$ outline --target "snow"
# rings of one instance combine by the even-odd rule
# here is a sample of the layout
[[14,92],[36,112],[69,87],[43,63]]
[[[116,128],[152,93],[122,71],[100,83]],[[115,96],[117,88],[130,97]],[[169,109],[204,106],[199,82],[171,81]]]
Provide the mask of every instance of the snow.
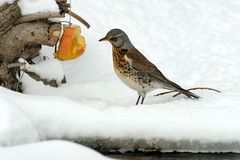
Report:
[[[18,3],[19,6],[21,10],[21,14],[23,15],[36,14],[34,13],[45,12],[59,12],[59,8],[55,0],[19,0]],[[16,1],[17,0],[0,0],[0,6],[6,3],[10,4]]]
[[[227,105],[232,101],[237,101],[232,99],[221,101],[210,107],[204,105],[205,102],[188,101],[190,107],[186,105],[186,99],[173,100],[160,104],[144,105],[140,107],[132,105],[124,106],[111,105],[104,101],[96,98],[85,98],[82,96],[82,100],[75,101],[55,96],[36,96],[24,95],[12,92],[5,89],[1,88],[1,92],[0,97],[9,102],[3,105],[9,108],[14,107],[16,109],[10,112],[3,110],[2,114],[7,115],[16,121],[9,121],[3,119],[0,124],[9,124],[9,126],[18,126],[18,132],[16,132],[14,127],[10,127],[5,130],[13,134],[15,139],[12,139],[13,136],[4,136],[4,141],[0,141],[3,146],[15,144],[20,144],[49,139],[54,139],[59,138],[75,140],[79,138],[90,137],[98,137],[114,139],[118,138],[123,139],[129,138],[150,140],[158,138],[169,141],[173,141],[180,146],[182,140],[196,141],[200,141],[204,147],[208,144],[219,143],[239,143],[240,139],[239,134],[239,128],[237,123],[240,116],[239,108],[236,106],[232,107]],[[57,95],[62,91],[54,88],[46,87],[47,90],[54,89],[51,91]],[[221,152],[228,151],[228,148],[221,148]],[[15,116],[18,112],[22,113],[20,118]],[[239,146],[236,147],[234,151],[239,152]],[[215,151],[216,146],[212,146],[211,150]],[[72,95],[70,91],[64,94]],[[36,90],[39,90],[39,86],[36,85]],[[14,141],[19,138],[22,141]],[[202,107],[193,106],[197,104]],[[165,148],[174,150],[175,148]],[[178,148],[180,150],[186,148]],[[84,92],[87,90],[81,90]]]
[[52,159],[61,160],[67,160],[65,159],[72,160],[77,160],[81,159],[86,160],[110,160],[110,158],[107,158],[92,150],[83,146],[75,144],[70,142],[60,141],[51,141],[47,142],[43,142],[36,144],[30,144],[26,145],[0,149],[0,159],[7,160],[20,160],[18,159],[25,160],[54,160]]
[[[165,152],[174,150],[196,152],[200,151],[225,152],[229,151],[240,152],[240,129],[239,125],[240,119],[240,80],[240,65],[239,61],[240,43],[240,20],[240,1],[230,0],[194,0],[190,1],[172,0],[134,0],[116,1],[102,0],[97,2],[85,0],[72,1],[73,10],[90,22],[92,27],[89,31],[82,26],[83,34],[87,41],[87,48],[85,54],[78,59],[66,62],[57,62],[50,59],[45,62],[36,65],[37,70],[46,71],[41,73],[47,76],[54,75],[61,78],[62,68],[67,78],[67,84],[62,85],[58,88],[51,88],[33,80],[25,74],[22,79],[25,94],[15,93],[2,88],[0,90],[1,109],[0,128],[0,145],[6,146],[58,138],[69,139],[79,139],[84,137],[118,139],[126,139],[141,140],[146,140],[153,144],[158,140],[166,144],[159,143]],[[111,45],[107,43],[99,43],[98,39],[102,38],[111,28],[121,28],[128,34],[133,44],[169,78],[185,88],[204,86],[216,88],[222,91],[221,94],[209,91],[193,91],[203,98],[198,101],[191,100],[181,96],[174,98],[169,95],[154,97],[153,95],[160,92],[159,90],[148,94],[143,106],[134,106],[138,94],[124,85],[115,75],[112,65]],[[50,55],[54,52],[52,48],[45,47],[42,51],[45,55]],[[44,63],[51,65],[52,61],[55,65],[51,69],[46,65],[40,65]],[[74,24],[78,22],[73,20]]]
[[1,118],[0,119],[0,138],[1,146],[9,146],[18,144],[34,142],[39,141],[38,133],[35,129],[32,123],[26,115],[25,113],[18,109],[13,105],[12,105],[8,102],[8,98],[4,99],[1,95],[0,103],[1,101],[0,114]]
[[10,4],[14,2],[16,0],[0,0],[0,6],[4,4],[5,3],[6,3]]
[[58,61],[54,59],[42,61],[34,65],[32,65],[28,64],[25,60],[20,60],[22,59],[18,60],[23,62],[27,64],[22,68],[24,69],[31,72],[38,73],[39,76],[44,79],[50,80],[54,79],[55,80],[60,84],[64,77],[64,73],[61,65]]
[[59,9],[57,4],[55,0],[19,0],[18,4],[21,10],[22,15],[26,15],[33,14],[41,12],[59,12]]

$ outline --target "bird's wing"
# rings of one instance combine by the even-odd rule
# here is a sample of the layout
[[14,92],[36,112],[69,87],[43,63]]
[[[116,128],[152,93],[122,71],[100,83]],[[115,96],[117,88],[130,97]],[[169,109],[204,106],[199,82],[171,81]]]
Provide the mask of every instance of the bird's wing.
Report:
[[132,67],[133,68],[138,71],[141,72],[148,74],[149,76],[154,78],[162,82],[167,89],[173,89],[182,90],[182,88],[178,85],[165,77],[159,69],[153,64],[143,55],[136,49],[134,48],[135,49],[130,49],[125,56],[125,60],[127,60]]
[[134,49],[136,48],[128,50],[128,51],[124,58],[125,58],[125,60],[129,62],[129,63],[132,67],[133,68],[138,71],[141,72],[147,73],[149,76],[154,77],[165,83],[169,83],[169,80],[159,71],[157,67],[153,64],[143,55],[136,49]]
[[153,77],[159,81],[161,81],[164,86],[163,88],[171,90],[176,90],[184,94],[189,97],[199,99],[197,98],[201,98],[199,96],[186,90],[185,90],[177,84],[166,78],[157,67],[153,64],[143,55],[136,49],[134,48],[135,49],[128,50],[126,55],[124,56],[125,60],[129,62],[133,69],[137,70],[139,72],[144,72],[142,73],[147,74],[151,77]]

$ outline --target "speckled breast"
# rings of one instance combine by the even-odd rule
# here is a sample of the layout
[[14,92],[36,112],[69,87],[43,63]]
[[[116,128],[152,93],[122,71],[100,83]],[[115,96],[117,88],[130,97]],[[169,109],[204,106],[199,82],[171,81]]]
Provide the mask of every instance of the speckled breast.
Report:
[[137,71],[131,67],[129,63],[124,59],[124,56],[126,53],[120,51],[120,50],[113,47],[113,61],[114,69],[119,78],[129,87],[137,91],[146,91],[146,92],[152,89],[153,87],[151,82],[151,78],[147,76],[142,73]]

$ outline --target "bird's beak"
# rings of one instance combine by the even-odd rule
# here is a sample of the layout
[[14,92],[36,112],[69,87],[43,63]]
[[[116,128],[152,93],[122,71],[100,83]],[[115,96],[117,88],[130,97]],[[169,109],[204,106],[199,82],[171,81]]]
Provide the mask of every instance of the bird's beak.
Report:
[[103,41],[107,41],[107,37],[106,36],[102,38],[98,41],[100,42]]

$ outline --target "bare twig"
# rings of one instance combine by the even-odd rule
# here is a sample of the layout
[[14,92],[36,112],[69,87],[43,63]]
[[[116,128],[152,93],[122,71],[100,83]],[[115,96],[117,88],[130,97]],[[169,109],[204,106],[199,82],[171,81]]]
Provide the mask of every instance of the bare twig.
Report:
[[66,0],[56,0],[57,4],[58,3],[60,11],[60,13],[66,13],[73,17],[79,21],[83,24],[88,28],[90,28],[90,24],[80,16],[71,10],[71,5],[69,2],[68,4]]
[[188,91],[193,90],[200,90],[198,89],[205,90],[209,90],[214,91],[220,93],[222,92],[218,90],[213,88],[205,87],[194,87],[196,88],[192,88],[188,89]]
[[74,11],[67,10],[67,13],[78,20],[79,21],[83,24],[88,28],[90,28],[90,24],[80,16],[73,12]]
[[[187,89],[187,91],[196,90],[201,90],[199,89],[204,90],[209,90],[214,91],[220,93],[222,92],[218,90],[213,88],[205,87],[197,87],[193,88]],[[176,91],[178,90],[173,90],[175,91],[169,91],[160,93],[155,95],[156,96],[164,95],[167,94],[171,93],[178,92],[177,94],[173,95],[173,97],[177,97],[179,95],[183,93]]]
[[57,12],[41,12],[43,13],[38,13],[24,16],[17,20],[15,24],[25,23],[28,22],[38,20],[50,18],[64,18],[64,14],[61,14]]
[[[205,90],[209,90],[214,91],[220,93],[221,93],[219,90],[211,88],[205,87],[198,87],[194,88],[191,88],[186,91],[196,90],[200,90],[198,89]],[[177,97],[179,95],[183,93],[179,92],[177,94],[173,95],[173,97]]]

